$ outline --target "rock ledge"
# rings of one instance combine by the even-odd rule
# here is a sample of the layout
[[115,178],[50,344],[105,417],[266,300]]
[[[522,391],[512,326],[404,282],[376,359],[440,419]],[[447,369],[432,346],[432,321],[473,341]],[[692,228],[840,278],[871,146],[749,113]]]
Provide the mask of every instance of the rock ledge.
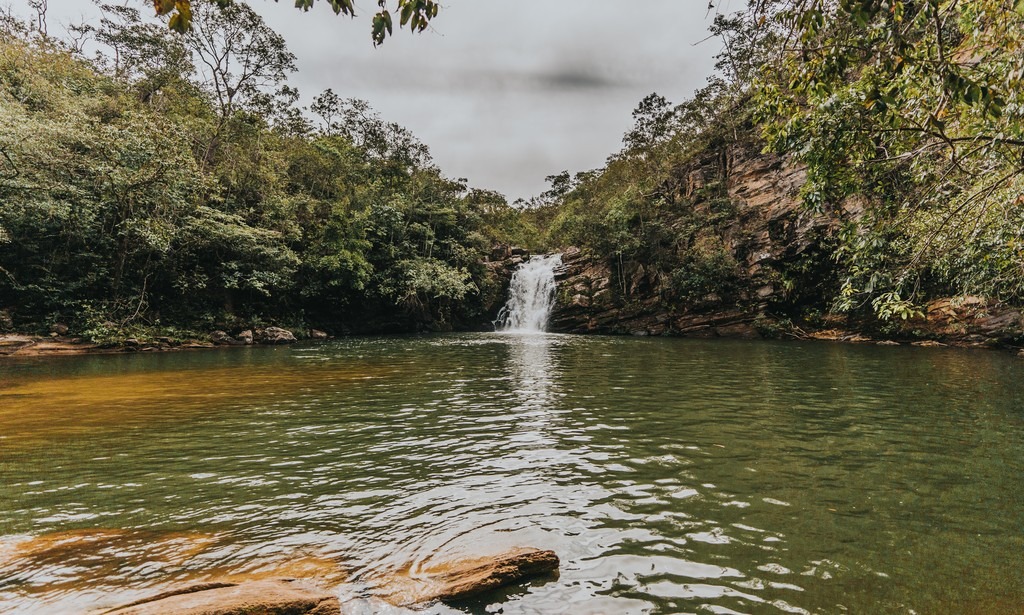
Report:
[[272,615],[341,615],[340,604],[336,596],[329,595],[317,588],[294,581],[284,579],[239,583],[209,583],[191,586],[165,593],[108,611],[103,615],[247,615],[251,614]]
[[495,556],[467,559],[431,564],[423,568],[407,571],[383,584],[379,596],[388,602],[400,606],[409,606],[437,601],[450,602],[464,600],[509,585],[515,584],[525,580],[557,572],[560,561],[554,552],[532,548],[518,548]]

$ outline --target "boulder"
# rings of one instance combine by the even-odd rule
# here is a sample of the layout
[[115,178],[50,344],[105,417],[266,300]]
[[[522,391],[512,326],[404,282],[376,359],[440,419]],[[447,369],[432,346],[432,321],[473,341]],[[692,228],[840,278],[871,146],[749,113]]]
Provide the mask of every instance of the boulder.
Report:
[[530,548],[518,548],[495,556],[451,561],[432,564],[414,571],[408,571],[382,584],[379,594],[385,600],[398,606],[406,606],[437,601],[451,602],[467,599],[496,589],[532,578],[558,572],[559,560],[555,552]]
[[250,330],[245,330],[238,334],[237,339],[245,345],[252,345],[254,341],[254,333]]
[[51,333],[55,333],[59,336],[64,336],[68,334],[69,328],[66,324],[60,323],[54,323],[50,328]]
[[111,615],[238,615],[258,613],[262,615],[340,615],[341,611],[338,598],[314,586],[291,580],[282,579],[238,583],[207,583],[190,586],[164,593],[104,612]]
[[506,244],[497,244],[492,247],[490,258],[491,261],[501,261],[510,258],[512,255],[511,247]]
[[219,345],[230,344],[235,341],[231,336],[224,331],[220,330],[212,332],[209,337],[210,341],[214,343]]
[[258,341],[263,344],[276,345],[294,343],[296,339],[293,333],[287,330],[277,327],[268,327],[258,334]]
[[310,329],[310,338],[316,340],[321,340],[326,339],[330,336],[325,332],[320,330],[314,329]]

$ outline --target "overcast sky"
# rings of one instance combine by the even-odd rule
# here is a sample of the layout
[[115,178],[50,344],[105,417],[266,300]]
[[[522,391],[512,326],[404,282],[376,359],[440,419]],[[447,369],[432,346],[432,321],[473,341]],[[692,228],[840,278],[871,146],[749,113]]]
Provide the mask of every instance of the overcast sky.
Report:
[[[405,125],[428,146],[447,176],[468,178],[472,186],[499,190],[511,199],[534,196],[546,188],[544,177],[566,169],[574,172],[602,166],[608,155],[620,149],[622,134],[632,126],[631,111],[644,96],[655,91],[678,103],[706,82],[720,44],[714,39],[705,41],[709,19],[706,0],[443,0],[443,8],[429,31],[416,35],[399,30],[380,47],[373,49],[368,32],[376,1],[355,0],[360,16],[354,20],[334,15],[326,0],[319,0],[308,14],[296,10],[292,1],[248,0],[285,38],[300,68],[289,81],[301,90],[303,104],[328,87],[341,96],[365,99],[387,119]],[[50,34],[58,34],[68,21],[96,20],[97,12],[89,0],[49,0]],[[8,0],[17,13],[28,15],[27,0]],[[149,2],[127,1],[148,11]]]

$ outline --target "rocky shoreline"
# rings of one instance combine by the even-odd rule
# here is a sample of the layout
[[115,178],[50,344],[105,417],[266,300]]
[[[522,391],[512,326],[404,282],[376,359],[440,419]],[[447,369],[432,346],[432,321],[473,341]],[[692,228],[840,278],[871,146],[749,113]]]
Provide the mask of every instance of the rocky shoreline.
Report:
[[1022,352],[1021,342],[1024,338],[1024,314],[1016,307],[979,297],[939,298],[928,303],[920,315],[890,324],[887,332],[878,330],[878,323],[855,322],[844,315],[826,314],[813,323],[797,322],[771,313],[768,301],[753,301],[732,305],[703,305],[681,306],[659,300],[657,275],[647,273],[638,263],[625,283],[636,289],[631,300],[624,300],[615,288],[615,275],[610,265],[575,248],[569,248],[563,255],[563,265],[556,270],[558,291],[551,319],[551,330],[565,333],[716,338],[821,340],[834,342],[997,349]]
[[[825,326],[814,328],[799,325],[761,313],[732,310],[704,313],[680,313],[645,306],[595,308],[579,295],[556,302],[551,331],[568,334],[653,336],[705,338],[811,340],[830,342],[891,346],[948,347],[1010,351],[1024,356],[1024,347],[1016,343],[1024,333],[1024,320],[1019,310],[998,304],[993,305],[977,298],[935,300],[930,304],[924,317],[906,322],[898,334],[881,336],[846,326],[842,318],[834,317],[825,321]],[[98,344],[75,336],[45,336],[25,334],[0,334],[0,357],[34,357],[91,354],[120,354],[140,352],[166,352],[220,348],[285,345],[300,341],[334,339],[331,335],[315,329],[300,337],[288,330],[270,327],[255,333],[249,329],[233,335],[216,330],[205,339],[195,338],[177,339],[162,337],[154,341],[128,338],[116,343]]]
[[[146,550],[159,561],[177,564],[167,569],[171,574],[162,580],[148,579],[142,587],[108,587],[84,609],[94,615],[235,615],[246,613],[305,615],[341,615],[350,604],[362,607],[359,611],[405,613],[436,603],[460,603],[484,597],[501,588],[536,580],[540,582],[557,579],[560,562],[556,552],[529,547],[518,547],[499,553],[459,558],[440,552],[400,569],[382,569],[367,577],[352,576],[337,556],[313,556],[299,548],[286,561],[267,561],[259,572],[205,571],[201,567],[183,576],[179,570],[218,544],[216,535],[109,529],[61,531],[0,544],[0,566],[18,561],[36,568],[93,560],[102,553]],[[104,579],[83,579],[86,586],[104,586]]]
[[139,352],[174,351],[221,347],[268,346],[291,344],[304,339],[319,340],[331,339],[331,335],[323,331],[312,329],[297,334],[292,331],[278,327],[247,328],[232,335],[222,330],[215,330],[205,337],[184,337],[158,336],[150,338],[127,337],[119,341],[100,344],[77,336],[69,335],[65,325],[55,325],[50,335],[46,336],[18,333],[0,335],[0,356],[55,356],[73,354],[105,354]]

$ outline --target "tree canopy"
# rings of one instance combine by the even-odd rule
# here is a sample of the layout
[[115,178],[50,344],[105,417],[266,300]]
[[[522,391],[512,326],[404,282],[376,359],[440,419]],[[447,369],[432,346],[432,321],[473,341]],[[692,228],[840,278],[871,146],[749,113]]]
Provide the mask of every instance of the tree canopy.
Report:
[[[503,289],[482,262],[494,244],[519,231],[518,219],[501,196],[468,189],[464,181],[447,178],[432,160],[428,148],[403,127],[383,119],[364,101],[339,97],[329,90],[317,97],[313,108],[325,121],[313,127],[292,96],[283,95],[293,60],[283,41],[244,3],[226,7],[198,6],[204,20],[182,36],[140,21],[130,8],[111,7],[91,34],[107,45],[102,56],[86,58],[73,48],[15,20],[0,16],[0,306],[23,331],[64,321],[78,333],[97,340],[163,334],[182,328],[234,328],[273,323],[338,331],[401,331],[465,327],[484,320]],[[172,64],[152,60],[154,54],[177,58]]]
[[[735,288],[735,264],[746,257],[724,237],[741,222],[728,194],[729,153],[756,147],[807,173],[800,193],[808,219],[826,220],[832,230],[803,261],[777,265],[759,281],[787,287],[793,305],[773,305],[778,311],[826,310],[887,321],[919,317],[931,298],[973,294],[1016,303],[1024,301],[1024,21],[1022,0],[753,0],[745,10],[716,15],[711,31],[724,42],[714,76],[692,99],[676,106],[655,93],[642,100],[634,112],[635,127],[624,135],[624,147],[600,170],[552,176],[552,197],[534,215],[549,220],[552,242],[585,246],[621,273],[639,265],[672,282],[662,299],[687,307],[695,296],[728,297]],[[725,175],[684,198],[670,188],[690,183],[685,174],[706,163],[714,151],[722,158],[713,164]]]
[[[436,17],[440,9],[440,4],[435,0],[397,0],[393,9],[389,7],[389,0],[378,0],[378,11],[374,14],[371,24],[371,38],[375,46],[383,43],[387,36],[393,35],[396,14],[399,27],[408,26],[411,32],[423,32],[429,25],[431,20]],[[168,28],[182,34],[193,29],[193,13],[207,5],[213,5],[223,10],[228,10],[237,0],[153,0],[157,16],[168,16]],[[335,13],[352,17],[356,17],[356,8],[353,0],[324,0]],[[295,7],[306,12],[313,7],[315,0],[296,0]]]

